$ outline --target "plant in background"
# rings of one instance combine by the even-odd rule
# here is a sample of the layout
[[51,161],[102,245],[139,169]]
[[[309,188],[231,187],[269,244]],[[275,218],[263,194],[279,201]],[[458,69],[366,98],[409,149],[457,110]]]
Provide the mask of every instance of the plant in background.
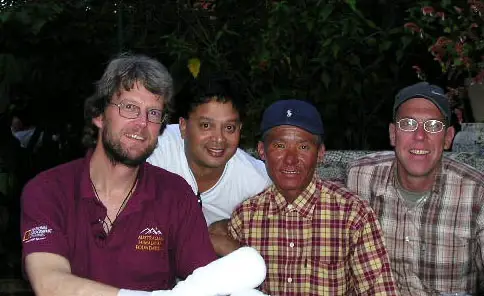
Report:
[[[164,52],[174,59],[171,70],[181,89],[184,81],[213,72],[227,73],[244,92],[248,107],[243,132],[245,145],[254,146],[261,113],[273,101],[285,98],[309,98],[320,110],[327,127],[328,145],[333,149],[372,149],[372,142],[379,141],[386,145],[388,141],[382,141],[381,134],[386,132],[388,119],[379,115],[392,103],[388,99],[394,95],[401,62],[405,60],[400,38],[403,32],[399,24],[381,21],[387,17],[365,6],[357,7],[355,0],[301,1],[245,1],[223,0],[211,1],[200,1],[191,2],[177,1],[176,16],[180,21],[173,33],[165,36]],[[394,19],[390,13],[388,19]]]
[[[454,100],[454,104],[459,104],[465,94],[467,84],[484,83],[484,2],[475,0],[461,1],[443,0],[438,2],[420,1],[417,6],[408,10],[408,21],[404,26],[407,32],[428,46],[428,51],[435,61],[440,64],[440,68],[448,87],[450,97]],[[425,80],[424,72],[417,66],[416,71],[420,78]]]

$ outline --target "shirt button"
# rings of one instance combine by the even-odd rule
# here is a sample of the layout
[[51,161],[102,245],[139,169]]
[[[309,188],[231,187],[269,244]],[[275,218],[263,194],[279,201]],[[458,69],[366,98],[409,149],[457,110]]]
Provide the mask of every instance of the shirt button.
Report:
[[295,207],[291,204],[290,204],[286,207],[290,210],[291,210]]
[[288,283],[292,283],[293,280],[290,276],[287,280]]
[[409,242],[410,240],[408,236],[406,236],[405,239],[406,242]]
[[290,248],[293,248],[295,244],[292,242],[289,244]]

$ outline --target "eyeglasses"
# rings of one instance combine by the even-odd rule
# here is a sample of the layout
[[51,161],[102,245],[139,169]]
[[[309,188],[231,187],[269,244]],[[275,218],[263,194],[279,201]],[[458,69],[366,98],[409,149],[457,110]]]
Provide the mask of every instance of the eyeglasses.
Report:
[[[119,108],[118,109],[120,116],[130,119],[135,119],[139,117],[141,113],[141,108],[137,105],[132,103],[128,103],[122,102],[117,104],[111,102],[107,103],[115,106]],[[147,120],[150,122],[159,124],[163,123],[166,118],[162,110],[158,109],[147,109]]]
[[421,122],[417,121],[416,119],[410,118],[403,118],[399,120],[398,119],[397,124],[400,130],[407,132],[411,132],[416,131],[420,123],[423,123],[423,127],[426,132],[431,133],[438,133],[442,131],[444,129],[445,125],[443,122],[438,120],[432,119]]

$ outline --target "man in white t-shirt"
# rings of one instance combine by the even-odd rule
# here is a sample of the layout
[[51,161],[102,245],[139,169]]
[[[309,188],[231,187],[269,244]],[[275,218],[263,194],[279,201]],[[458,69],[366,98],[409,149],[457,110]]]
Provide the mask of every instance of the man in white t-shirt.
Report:
[[233,242],[225,239],[227,232],[227,223],[235,207],[246,199],[259,193],[271,184],[270,179],[267,174],[264,163],[238,148],[242,124],[240,115],[243,114],[243,102],[230,93],[230,88],[220,80],[208,83],[204,89],[198,89],[185,101],[186,105],[180,112],[179,124],[168,125],[158,140],[158,146],[147,161],[152,164],[182,176],[188,183],[198,197],[211,235],[212,242],[216,251],[220,255],[226,255],[225,250],[232,250],[224,244]]

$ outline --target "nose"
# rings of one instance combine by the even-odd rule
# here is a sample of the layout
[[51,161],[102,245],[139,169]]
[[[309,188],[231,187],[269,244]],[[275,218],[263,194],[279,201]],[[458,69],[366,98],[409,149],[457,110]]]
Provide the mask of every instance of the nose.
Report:
[[148,112],[141,112],[139,116],[135,119],[137,124],[141,125],[142,126],[147,126],[148,122]]
[[285,164],[289,165],[293,165],[297,163],[297,151],[294,149],[288,149],[285,154],[283,160]]
[[424,129],[423,124],[419,123],[418,127],[414,132],[414,138],[417,140],[423,140],[425,137],[427,132]]
[[223,131],[223,128],[215,128],[212,134],[212,139],[216,142],[223,142],[225,139]]

